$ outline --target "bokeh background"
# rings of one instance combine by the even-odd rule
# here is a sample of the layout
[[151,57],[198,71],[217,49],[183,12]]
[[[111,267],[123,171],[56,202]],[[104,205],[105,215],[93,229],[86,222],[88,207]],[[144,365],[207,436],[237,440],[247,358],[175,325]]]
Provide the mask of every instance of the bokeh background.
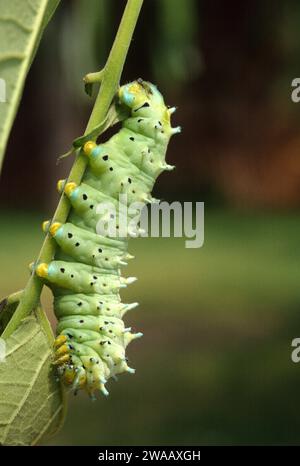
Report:
[[[168,162],[176,165],[176,170],[159,178],[154,195],[168,201],[205,201],[205,245],[200,249],[185,249],[183,238],[132,240],[130,250],[136,258],[125,271],[140,278],[123,296],[125,301],[138,300],[142,305],[125,318],[128,324],[144,332],[144,337],[129,347],[130,364],[138,370],[134,377],[127,375],[110,384],[110,397],[93,403],[83,394],[71,399],[67,419],[62,431],[48,444],[95,445],[300,444],[300,366],[291,361],[291,340],[300,336],[299,242],[300,228],[300,106],[291,101],[291,80],[300,75],[300,6],[297,0],[274,1],[268,0],[146,0],[123,74],[123,82],[142,77],[158,84],[169,104],[179,106],[173,121],[183,127],[183,134],[172,139],[168,153]],[[42,241],[40,222],[51,215],[59,198],[55,189],[56,180],[67,175],[73,157],[56,166],[56,158],[70,148],[71,141],[83,132],[93,102],[83,91],[82,78],[86,72],[99,70],[104,64],[125,4],[124,0],[70,0],[62,3],[48,28],[29,75],[20,109],[10,140],[0,184],[0,260],[1,268],[0,295],[4,296],[24,286],[29,274],[27,265],[36,257]],[[43,299],[53,325],[50,293],[45,291]]]

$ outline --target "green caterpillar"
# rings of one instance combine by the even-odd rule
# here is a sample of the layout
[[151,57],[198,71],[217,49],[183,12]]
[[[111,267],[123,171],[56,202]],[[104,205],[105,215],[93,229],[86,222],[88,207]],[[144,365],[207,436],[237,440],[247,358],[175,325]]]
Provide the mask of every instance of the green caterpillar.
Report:
[[97,223],[105,215],[97,212],[97,205],[107,201],[116,205],[121,194],[126,195],[125,200],[127,205],[138,201],[143,203],[152,202],[151,193],[155,180],[163,170],[170,170],[174,168],[164,163],[167,145],[172,134],[179,132],[180,128],[171,128],[170,117],[175,109],[166,107],[162,96],[155,86],[141,79],[120,87],[117,95],[118,103],[128,111],[128,118],[122,122],[122,128],[105,143],[98,145],[90,141],[84,145],[83,152],[88,158],[89,162],[81,184],[59,182],[58,187],[68,198],[72,207],[66,224],[54,223],[44,225],[44,230],[50,232],[58,246],[54,259],[50,264],[39,263],[34,271],[47,283],[54,295],[54,310],[58,319],[57,336],[55,343],[55,363],[64,382],[76,391],[84,387],[93,398],[95,391],[100,390],[107,396],[106,382],[109,378],[126,371],[130,373],[135,371],[127,365],[125,350],[129,342],[141,336],[141,333],[131,333],[130,328],[126,328],[122,319],[127,311],[136,307],[138,303],[122,304],[119,294],[120,289],[135,281],[133,277],[125,278],[120,275],[120,267],[133,257],[127,252],[128,233],[114,238],[96,234]]

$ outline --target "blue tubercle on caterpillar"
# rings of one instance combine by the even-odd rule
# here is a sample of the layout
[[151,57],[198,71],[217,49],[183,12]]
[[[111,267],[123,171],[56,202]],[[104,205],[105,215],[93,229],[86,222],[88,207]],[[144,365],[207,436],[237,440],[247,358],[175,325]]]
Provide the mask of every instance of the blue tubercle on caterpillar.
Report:
[[109,394],[106,387],[107,380],[123,372],[135,373],[128,365],[125,350],[128,344],[133,340],[140,337],[142,333],[131,333],[131,329],[124,326],[123,317],[127,311],[136,307],[138,303],[122,304],[119,293],[120,289],[135,281],[135,277],[121,277],[120,268],[133,258],[127,251],[127,236],[112,237],[102,236],[96,232],[97,223],[105,214],[97,212],[97,205],[108,201],[114,205],[118,203],[120,194],[124,193],[127,205],[137,201],[145,203],[156,201],[150,195],[156,179],[160,173],[175,168],[165,163],[165,154],[170,137],[174,134],[180,132],[180,128],[171,128],[170,117],[176,108],[167,108],[161,94],[153,84],[138,79],[119,88],[118,95],[119,104],[127,109],[129,116],[122,124],[122,128],[107,141],[99,145],[90,140],[84,145],[83,152],[88,159],[88,165],[80,185],[62,180],[58,182],[58,192],[64,192],[71,204],[71,210],[66,224],[45,222],[42,229],[51,235],[57,243],[57,250],[53,261],[48,264],[40,263],[35,268],[36,274],[48,284],[54,294],[54,309],[58,321],[54,363],[58,368],[58,372],[65,383],[76,391],[83,387],[93,398],[95,391],[100,390],[105,395]]

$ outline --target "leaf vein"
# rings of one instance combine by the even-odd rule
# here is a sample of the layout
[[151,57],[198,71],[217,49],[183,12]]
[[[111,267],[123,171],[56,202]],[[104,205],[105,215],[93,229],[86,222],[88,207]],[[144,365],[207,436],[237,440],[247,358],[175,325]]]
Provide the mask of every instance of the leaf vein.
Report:
[[21,21],[14,17],[6,16],[0,16],[0,21],[7,23],[12,23],[24,31],[29,33],[32,32],[33,29],[28,26],[27,26],[21,22]]
[[28,385],[28,389],[26,390],[24,395],[22,399],[18,405],[20,409],[16,409],[15,413],[12,413],[12,415],[10,419],[9,418],[9,423],[5,430],[4,436],[2,436],[6,439],[8,434],[10,425],[11,425],[19,413],[21,409],[25,403],[38,376],[43,366],[46,362],[49,357],[49,355],[50,351],[48,351],[45,356],[41,361],[39,365],[36,370],[36,374],[33,378]]

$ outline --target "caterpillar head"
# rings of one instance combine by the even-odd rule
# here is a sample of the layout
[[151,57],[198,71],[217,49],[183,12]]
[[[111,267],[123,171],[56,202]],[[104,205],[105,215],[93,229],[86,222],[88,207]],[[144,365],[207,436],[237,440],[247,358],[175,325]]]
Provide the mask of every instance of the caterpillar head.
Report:
[[162,106],[164,107],[164,101],[162,95],[154,85],[141,79],[137,80],[120,87],[118,95],[119,95],[120,102],[131,109],[132,116],[138,117],[139,116],[145,117],[150,116],[153,111],[155,107],[161,110]]

